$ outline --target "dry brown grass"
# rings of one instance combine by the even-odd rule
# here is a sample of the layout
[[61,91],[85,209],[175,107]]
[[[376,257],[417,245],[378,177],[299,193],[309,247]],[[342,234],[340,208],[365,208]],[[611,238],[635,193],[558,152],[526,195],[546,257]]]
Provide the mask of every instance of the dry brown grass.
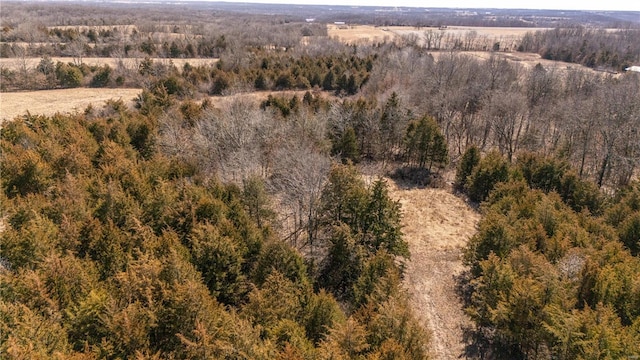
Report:
[[425,326],[432,334],[431,345],[432,359],[457,359],[464,353],[465,347],[462,328],[470,325],[470,321],[463,312],[462,304],[456,293],[456,277],[465,270],[461,260],[463,248],[476,231],[476,225],[481,216],[461,199],[444,189],[433,189],[405,188],[388,179],[390,187],[390,196],[400,202],[404,216],[403,221],[405,238],[408,242],[411,253],[411,258],[407,265],[404,283],[411,296],[411,304]]
[[360,43],[373,43],[385,41],[394,41],[403,36],[414,34],[421,39],[426,31],[436,31],[443,34],[443,39],[449,35],[463,38],[472,31],[478,39],[484,39],[491,40],[491,46],[493,41],[512,42],[517,40],[523,36],[526,32],[534,32],[538,30],[545,30],[545,28],[527,28],[505,27],[477,27],[451,26],[444,29],[428,28],[419,28],[408,26],[381,26],[383,27],[368,25],[341,25],[327,24],[328,36],[349,44]]
[[[285,90],[283,91],[259,91],[240,93],[224,96],[211,96],[209,99],[214,107],[223,108],[237,101],[248,104],[254,105],[258,105],[263,101],[267,99],[269,95],[288,98],[296,95],[301,101],[307,91],[308,90]],[[326,99],[337,99],[336,96],[329,92],[317,91],[309,90],[315,98],[319,96]]]
[[[90,66],[97,66],[108,65],[112,68],[118,68],[120,61],[126,69],[137,69],[144,58],[122,58],[112,57],[108,58],[84,57],[81,62]],[[13,71],[18,71],[24,67],[28,70],[34,69],[39,63],[42,58],[4,58],[0,59],[0,66]],[[173,63],[180,71],[186,62],[194,66],[208,65],[216,63],[219,59],[205,58],[179,58],[174,59],[160,58],[150,58],[155,62],[167,64]],[[55,64],[59,61],[65,63],[74,62],[74,58],[70,57],[52,57],[51,59]]]
[[[495,38],[506,37],[520,37],[529,32],[533,32],[541,30],[547,30],[550,28],[535,28],[513,27],[484,27],[462,26],[449,26],[442,30],[437,30],[443,32],[446,34],[454,34],[463,36],[471,31],[475,32],[478,36],[483,36]],[[398,30],[394,26],[394,31],[403,31],[411,27],[398,27]],[[433,29],[435,28],[423,28],[419,30],[412,30],[423,34],[425,30]]]
[[[471,32],[475,33],[475,48],[487,49],[487,51],[458,51],[459,54],[472,56],[482,60],[486,60],[493,55],[521,65],[526,68],[531,68],[539,63],[547,69],[552,69],[564,72],[578,70],[584,70],[595,72],[595,70],[578,64],[542,59],[539,54],[518,52],[513,51],[517,46],[521,37],[526,33],[541,30],[547,30],[547,28],[488,27],[450,26],[442,30],[434,28],[419,28],[407,26],[394,26],[380,27],[368,25],[347,25],[341,26],[330,24],[327,27],[329,37],[333,38],[348,44],[368,43],[367,44],[385,41],[400,41],[402,37],[412,34],[417,35],[419,45],[424,43],[424,32],[429,31],[435,31],[443,34],[441,48],[446,49],[452,47],[447,42],[447,36],[451,35],[450,40],[457,37],[464,41],[465,37]],[[448,54],[450,50],[432,51],[431,54],[437,59],[444,54]],[[494,42],[499,42],[501,51],[491,52]]]
[[104,88],[97,89],[91,88],[78,88],[74,89],[62,89],[24,92],[0,93],[0,121],[11,119],[24,114],[28,111],[29,113],[34,114],[52,115],[56,113],[72,113],[84,111],[90,103],[97,108],[101,107],[108,99],[121,99],[130,105],[132,101],[141,91],[141,89],[128,89],[118,88],[114,89]]
[[369,43],[388,42],[396,39],[397,35],[388,31],[384,28],[370,25],[348,25],[340,26],[331,24],[327,26],[328,36],[337,40],[348,44]]
[[[90,104],[96,107],[101,107],[108,99],[121,99],[130,105],[135,97],[140,93],[142,89],[103,88],[99,89],[89,88],[77,88],[75,89],[67,89],[21,92],[0,93],[0,121],[11,119],[24,114],[28,111],[33,114],[51,115],[57,113],[72,113],[84,110]],[[242,93],[226,96],[215,96],[209,97],[213,106],[219,108],[224,108],[236,101],[257,105],[266,100],[269,95],[291,97],[296,94],[301,101],[306,91],[299,90],[297,91],[266,91]],[[312,95],[335,100],[335,95],[326,92],[314,91]]]

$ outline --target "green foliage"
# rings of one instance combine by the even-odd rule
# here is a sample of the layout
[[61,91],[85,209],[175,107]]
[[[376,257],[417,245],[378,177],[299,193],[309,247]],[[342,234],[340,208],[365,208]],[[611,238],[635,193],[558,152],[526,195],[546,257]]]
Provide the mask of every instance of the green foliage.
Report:
[[363,359],[365,354],[370,348],[366,337],[367,333],[366,328],[351,316],[347,321],[333,328],[332,329],[326,339],[321,345],[321,359]]
[[402,270],[396,263],[397,258],[409,256],[408,246],[402,237],[400,219],[400,205],[389,198],[387,186],[384,180],[378,180],[367,189],[352,165],[336,165],[330,172],[329,179],[323,190],[321,199],[324,218],[322,222],[325,232],[329,235],[327,247],[329,251],[320,265],[318,285],[334,294],[337,298],[347,302],[355,309],[365,305],[372,301],[385,301],[396,296],[398,292]]
[[603,198],[595,184],[589,182],[581,179],[570,169],[568,164],[564,161],[553,158],[538,155],[530,153],[526,153],[519,156],[516,166],[530,187],[536,189],[540,189],[546,192],[554,191],[560,194],[564,202],[570,206],[577,212],[587,209],[595,214],[600,214],[603,206]]
[[401,277],[400,269],[397,268],[394,263],[394,258],[384,251],[380,251],[366,261],[362,270],[361,274],[353,286],[354,300],[354,304],[357,306],[367,305],[368,303],[377,304],[382,303],[395,296],[400,287]]
[[635,212],[627,218],[624,222],[620,224],[620,241],[628,248],[632,255],[636,255],[636,256],[640,254],[640,212]]
[[396,92],[393,92],[382,107],[382,112],[379,119],[380,140],[382,149],[380,149],[385,160],[391,159],[395,153],[402,145],[403,138],[407,125],[408,117],[403,110],[401,106],[401,101]]
[[91,88],[92,87],[105,87],[109,85],[112,69],[107,65],[102,66],[104,67],[100,67],[93,77],[90,83]]
[[55,69],[56,77],[62,87],[72,88],[79,87],[82,83],[84,75],[81,70],[77,67],[73,65],[66,64],[58,62]]
[[[408,248],[401,235],[399,204],[390,200],[385,182],[379,181],[367,188],[353,166],[337,166],[323,196],[324,218],[319,232],[329,245],[317,279],[300,253],[275,237],[269,226],[275,221],[263,180],[248,178],[243,187],[224,185],[202,173],[200,165],[164,155],[157,147],[157,114],[175,99],[164,85],[141,95],[139,112],[128,110],[122,101],[110,102],[104,110],[75,116],[31,117],[3,124],[1,143],[3,154],[2,188],[3,226],[0,253],[0,358],[237,358],[260,359],[287,358],[320,358],[331,353],[374,357],[413,353],[413,344],[397,336],[383,344],[368,345],[369,320],[349,321],[344,309],[355,311],[376,301],[390,301],[399,296],[401,269],[395,256],[408,257]],[[287,104],[291,109],[306,106],[295,98]],[[380,309],[370,307],[367,311],[376,319]],[[321,104],[310,95],[305,102]],[[339,303],[333,294],[339,294],[344,303]]]
[[130,141],[131,145],[137,150],[142,158],[149,159],[155,154],[156,148],[156,136],[152,133],[155,126],[146,119],[141,119],[138,121],[132,121],[127,127],[127,132],[131,140]]
[[159,116],[161,112],[175,104],[175,97],[170,94],[162,83],[150,90],[144,89],[135,100],[135,107],[140,110],[140,113],[144,115]]
[[267,99],[261,103],[260,107],[264,110],[270,107],[279,110],[281,115],[286,118],[293,112],[298,110],[298,106],[299,101],[295,95],[288,101],[285,97],[276,97],[272,95],[268,95]]
[[474,168],[479,164],[480,160],[480,156],[479,149],[475,146],[469,146],[465,151],[457,167],[456,176],[454,184],[455,188],[459,190],[463,190],[464,189],[469,177],[472,173]]
[[228,89],[230,85],[230,81],[228,77],[229,76],[224,73],[219,73],[214,79],[210,90],[210,94],[213,95],[223,95],[224,91]]
[[351,232],[350,228],[347,225],[343,224],[332,229],[332,236],[329,240],[329,251],[321,266],[321,272],[318,281],[321,287],[325,288],[341,299],[348,299],[351,295],[352,287],[359,277],[362,270],[365,252],[362,246],[358,246]]
[[19,195],[25,196],[31,193],[37,193],[45,191],[52,182],[53,170],[49,164],[43,160],[40,154],[33,150],[25,150],[19,149],[14,156],[10,156],[14,154],[7,154],[3,163],[2,177],[5,194],[10,197]]
[[354,165],[334,165],[330,172],[327,183],[323,189],[321,198],[324,221],[327,224],[335,224],[342,223],[346,224],[353,229],[357,229],[366,203],[367,194],[367,190]]
[[401,225],[401,212],[399,203],[393,200],[389,197],[387,183],[382,179],[377,179],[369,190],[369,194],[365,208],[364,215],[361,224],[361,232],[363,236],[364,244],[368,246],[371,252],[375,252],[379,250],[384,250],[395,256],[409,257],[409,252],[407,242],[402,238]]
[[276,272],[283,276],[294,283],[302,286],[306,286],[310,285],[307,275],[307,268],[302,258],[299,253],[289,246],[281,242],[270,242],[263,247],[257,259],[253,273],[253,277],[255,282],[258,286],[262,285],[271,274]]
[[331,329],[346,321],[345,315],[343,314],[337,301],[329,294],[322,289],[318,294],[314,294],[309,301],[307,307],[306,316],[304,320],[306,333],[309,339],[316,345],[325,339]]
[[411,166],[417,167],[423,169],[427,168],[430,172],[433,164],[440,168],[444,167],[448,162],[448,153],[446,141],[435,120],[431,117],[426,116],[416,121],[410,122],[407,128],[404,141],[405,162]]
[[330,171],[328,182],[323,190],[321,199],[324,219],[323,224],[336,225],[344,224],[348,226],[351,233],[369,252],[374,253],[380,249],[384,249],[393,255],[408,256],[407,244],[402,238],[400,220],[400,209],[399,204],[389,198],[386,182],[382,179],[378,180],[368,189],[364,184],[353,165],[337,165]]
[[11,227],[3,231],[2,238],[2,246],[0,249],[0,256],[8,262],[9,266],[16,269],[25,268],[35,268],[50,252],[54,250],[59,240],[59,230],[53,222],[47,218],[39,214],[35,214],[15,228]]
[[74,341],[72,345],[75,351],[82,351],[86,345],[93,346],[100,346],[103,339],[107,338],[110,334],[105,319],[109,313],[111,300],[107,293],[103,290],[91,290],[88,295],[75,306],[68,310],[68,323],[70,327],[69,335]]
[[242,269],[244,261],[243,255],[246,253],[247,249],[236,243],[229,237],[221,236],[218,229],[209,223],[195,226],[190,236],[191,252],[194,265],[202,274],[203,281],[213,296],[219,301],[224,304],[236,305],[241,302],[246,292],[247,284]]
[[68,339],[60,322],[54,317],[39,313],[20,303],[8,303],[0,300],[0,340],[0,354],[4,358],[10,358],[49,359],[55,356],[62,356],[69,353]]
[[498,183],[507,181],[509,178],[509,166],[505,159],[497,152],[490,152],[483,158],[473,170],[468,179],[466,185],[466,189],[470,199],[475,202],[481,202],[487,199],[491,191]]
[[[378,303],[371,303],[369,307],[374,306],[378,308],[377,312],[371,315],[372,319],[368,319],[367,325],[368,334],[368,342],[371,346],[374,353],[382,358],[399,359],[428,359],[428,352],[424,345],[429,336],[416,320],[405,297],[400,296],[391,298],[386,301]],[[369,312],[365,311],[359,316],[365,315],[369,316]]]
[[343,163],[346,164],[347,162],[356,163],[359,161],[359,152],[356,135],[354,130],[351,126],[342,133],[339,139],[336,139],[332,145],[332,149],[331,151],[332,155],[337,155],[341,158]]
[[281,321],[286,319],[298,322],[302,319],[303,313],[303,302],[308,293],[279,273],[280,272],[275,271],[270,273],[261,288],[255,288],[249,295],[249,301],[243,308],[243,315],[261,328],[264,336],[272,337],[277,327]]
[[[617,233],[600,219],[585,211],[578,214],[553,191],[566,177],[552,161],[542,163],[524,156],[522,165],[523,181],[499,184],[491,193],[483,206],[484,217],[478,226],[478,232],[471,240],[465,252],[465,260],[471,268],[470,291],[466,310],[477,326],[478,341],[489,344],[492,353],[499,357],[518,358],[536,358],[548,352],[548,356],[561,359],[614,358],[633,354],[639,343],[632,326],[640,317],[638,301],[640,292],[640,284],[637,280],[640,262],[623,248],[622,243],[616,241]],[[620,217],[620,210],[629,207],[617,205],[607,213],[610,220],[633,227],[634,217]],[[529,189],[529,183],[551,193]]]
[[260,71],[254,82],[254,86],[256,90],[266,90],[267,88],[267,81],[263,71]]
[[260,229],[268,225],[271,221],[275,219],[276,214],[270,207],[270,200],[265,188],[265,182],[260,178],[256,176],[243,180],[243,202],[248,214],[255,222]]

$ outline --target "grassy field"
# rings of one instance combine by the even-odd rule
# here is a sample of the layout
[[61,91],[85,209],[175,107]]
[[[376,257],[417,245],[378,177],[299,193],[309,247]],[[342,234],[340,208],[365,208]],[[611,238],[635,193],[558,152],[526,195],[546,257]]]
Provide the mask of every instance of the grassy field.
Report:
[[[108,65],[112,68],[117,68],[121,60],[123,67],[130,69],[136,69],[144,58],[119,58],[109,57],[111,58],[83,57],[82,62],[90,66],[97,66]],[[35,68],[39,64],[41,57],[33,57],[29,58],[0,58],[0,66],[10,70],[16,71],[24,68],[31,69]],[[155,62],[168,63],[172,62],[178,69],[182,69],[186,62],[194,66],[206,65],[216,63],[219,59],[205,58],[178,58],[174,59],[162,58],[151,58]],[[55,63],[59,61],[65,63],[74,62],[74,58],[70,57],[52,57],[51,60]]]
[[456,293],[456,279],[465,269],[462,260],[462,252],[468,241],[476,232],[476,225],[480,218],[480,214],[468,206],[461,198],[456,196],[450,190],[442,189],[405,187],[389,179],[389,196],[400,203],[403,211],[403,232],[411,253],[411,260],[407,262],[404,283],[410,294],[412,307],[423,324],[431,333],[431,354],[433,359],[456,359],[464,352],[465,347],[463,329],[471,325],[469,318],[464,314],[462,302]]
[[369,25],[356,25],[340,26],[331,24],[327,26],[328,36],[348,44],[365,43],[373,43],[389,41],[396,39],[397,35],[389,31],[387,27],[386,28]]
[[[142,89],[104,88],[77,88],[75,89],[62,89],[22,92],[0,93],[0,121],[12,119],[18,116],[23,115],[28,111],[32,114],[52,115],[56,113],[72,113],[84,111],[90,103],[97,108],[101,108],[108,99],[123,99],[128,105],[133,106],[133,99],[140,93]],[[266,99],[269,95],[289,97],[297,95],[301,100],[306,91],[300,90],[296,91],[259,91],[247,93],[242,93],[226,96],[214,96],[209,98],[214,107],[223,108],[237,101],[247,103],[258,104]],[[335,98],[335,96],[324,92],[317,92],[313,95],[328,98]]]
[[344,26],[330,24],[327,28],[329,37],[337,39],[348,44],[363,43],[374,43],[386,41],[394,41],[399,39],[404,36],[415,35],[422,39],[424,36],[425,32],[432,31],[442,35],[443,40],[442,47],[447,49],[451,46],[450,41],[457,37],[463,39],[469,35],[475,37],[474,41],[484,44],[490,48],[496,42],[500,42],[503,48],[514,48],[515,43],[527,32],[533,32],[539,30],[546,30],[542,28],[487,27],[451,26],[443,29],[431,28],[419,28],[407,26],[385,26],[381,27],[368,25],[342,25]]
[[108,99],[121,99],[128,104],[132,104],[134,99],[141,91],[141,89],[107,88],[77,88],[75,89],[64,89],[7,93],[0,93],[0,121],[11,119],[24,114],[28,111],[32,114],[52,115],[56,113],[69,113],[82,112],[90,103],[97,108],[101,108]]
[[[473,27],[451,26],[441,30],[434,28],[419,28],[404,26],[392,26],[382,27],[367,25],[347,25],[341,26],[328,24],[328,33],[330,37],[349,44],[386,42],[393,41],[399,41],[404,37],[415,35],[420,45],[424,45],[424,34],[428,31],[438,32],[442,33],[442,46],[443,50],[430,52],[436,59],[449,53],[448,49],[452,46],[449,42],[456,38],[464,41],[466,37],[472,37],[476,48],[484,48],[484,51],[462,51],[458,54],[466,55],[485,60],[493,55],[505,60],[519,64],[526,68],[531,68],[539,63],[547,69],[552,69],[562,72],[584,69],[591,71],[596,71],[579,64],[542,59],[539,54],[514,51],[520,39],[525,33],[545,29],[541,28],[486,27]],[[500,43],[500,51],[490,51],[496,42]]]

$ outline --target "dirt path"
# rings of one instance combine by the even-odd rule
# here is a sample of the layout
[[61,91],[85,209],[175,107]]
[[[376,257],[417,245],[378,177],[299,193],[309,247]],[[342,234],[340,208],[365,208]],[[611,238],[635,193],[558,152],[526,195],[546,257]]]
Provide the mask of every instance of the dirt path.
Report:
[[452,359],[463,358],[464,350],[462,327],[470,324],[462,309],[462,305],[455,292],[455,277],[465,270],[461,260],[463,247],[473,234],[480,215],[448,190],[440,189],[401,189],[393,181],[389,181],[391,197],[400,201],[404,213],[403,230],[411,252],[411,258],[407,265],[405,279],[405,285],[411,294],[413,307],[423,323],[432,332],[431,349],[432,359]]

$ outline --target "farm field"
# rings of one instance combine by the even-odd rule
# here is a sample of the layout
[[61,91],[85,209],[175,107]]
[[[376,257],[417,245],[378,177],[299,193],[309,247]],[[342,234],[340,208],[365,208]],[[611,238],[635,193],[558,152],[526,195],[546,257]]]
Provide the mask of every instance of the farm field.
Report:
[[76,88],[74,89],[62,89],[22,92],[0,93],[0,121],[7,120],[26,113],[27,111],[32,114],[52,115],[56,113],[69,113],[82,112],[90,103],[97,108],[102,106],[105,101],[112,99],[122,99],[128,104],[132,104],[132,100],[141,92],[141,89],[121,88]]
[[[443,41],[447,39],[464,38],[468,34],[472,34],[480,41],[485,38],[491,44],[501,41],[510,44],[515,42],[528,32],[534,32],[540,30],[547,30],[544,28],[491,27],[452,26],[441,29],[425,27],[420,28],[409,26],[384,26],[362,25],[340,25],[330,24],[327,26],[328,36],[349,44],[360,43],[375,43],[385,41],[397,40],[403,36],[416,35],[421,38],[425,32],[432,31],[442,35]],[[444,42],[441,47],[446,48],[452,44]]]
[[[8,120],[24,114],[28,111],[32,114],[52,115],[56,113],[73,113],[83,111],[90,103],[97,108],[101,108],[108,99],[123,99],[128,105],[133,106],[133,99],[140,93],[142,89],[122,88],[77,88],[71,89],[43,90],[39,91],[0,93],[0,120]],[[214,107],[224,107],[236,101],[257,105],[266,99],[269,95],[289,97],[296,95],[301,99],[307,91],[260,91],[235,94],[227,96],[214,96],[208,97]],[[335,97],[326,93],[316,92],[313,96],[330,97]]]
[[[369,44],[381,42],[399,41],[404,37],[415,37],[419,45],[424,45],[424,34],[429,31],[441,33],[442,37],[441,50],[434,50],[429,53],[437,60],[450,53],[453,41],[457,40],[464,41],[467,35],[472,33],[473,41],[471,46],[474,50],[468,51],[456,51],[456,54],[471,56],[483,60],[489,59],[492,55],[520,65],[528,69],[532,68],[539,63],[547,69],[552,69],[562,72],[581,70],[596,71],[580,64],[543,59],[539,54],[535,53],[513,51],[522,36],[528,32],[543,30],[548,28],[489,27],[451,26],[444,29],[430,28],[420,28],[405,26],[341,25],[327,24],[328,36],[348,44]],[[502,44],[501,51],[490,51],[491,47],[497,42]]]
[[393,40],[396,38],[396,34],[387,30],[386,28],[370,25],[360,25],[342,26],[330,24],[327,27],[328,37],[337,39],[342,42],[349,44],[364,43],[374,43]]
[[[92,66],[99,66],[108,65],[112,68],[118,68],[120,61],[124,67],[130,69],[138,67],[140,63],[144,58],[93,57],[82,57],[82,63]],[[21,69],[25,67],[28,69],[34,69],[39,63],[42,57],[31,57],[27,58],[0,58],[0,66],[14,71]],[[183,65],[188,63],[194,66],[200,66],[215,63],[219,59],[205,58],[151,58],[154,62],[167,63],[165,64],[173,63],[178,69],[182,69]],[[74,62],[74,58],[70,57],[51,57],[51,60],[55,63],[59,61],[65,63]]]
[[[489,59],[492,55],[516,64],[518,64],[527,69],[531,69],[540,63],[545,69],[552,69],[561,73],[580,70],[596,73],[600,73],[598,71],[579,64],[543,59],[540,55],[535,53],[513,52],[501,52],[479,51],[469,51],[467,52],[457,52],[458,55],[465,55],[474,57],[478,59],[485,60]],[[444,56],[446,56],[451,53],[447,51],[435,51],[429,53],[437,60]]]

